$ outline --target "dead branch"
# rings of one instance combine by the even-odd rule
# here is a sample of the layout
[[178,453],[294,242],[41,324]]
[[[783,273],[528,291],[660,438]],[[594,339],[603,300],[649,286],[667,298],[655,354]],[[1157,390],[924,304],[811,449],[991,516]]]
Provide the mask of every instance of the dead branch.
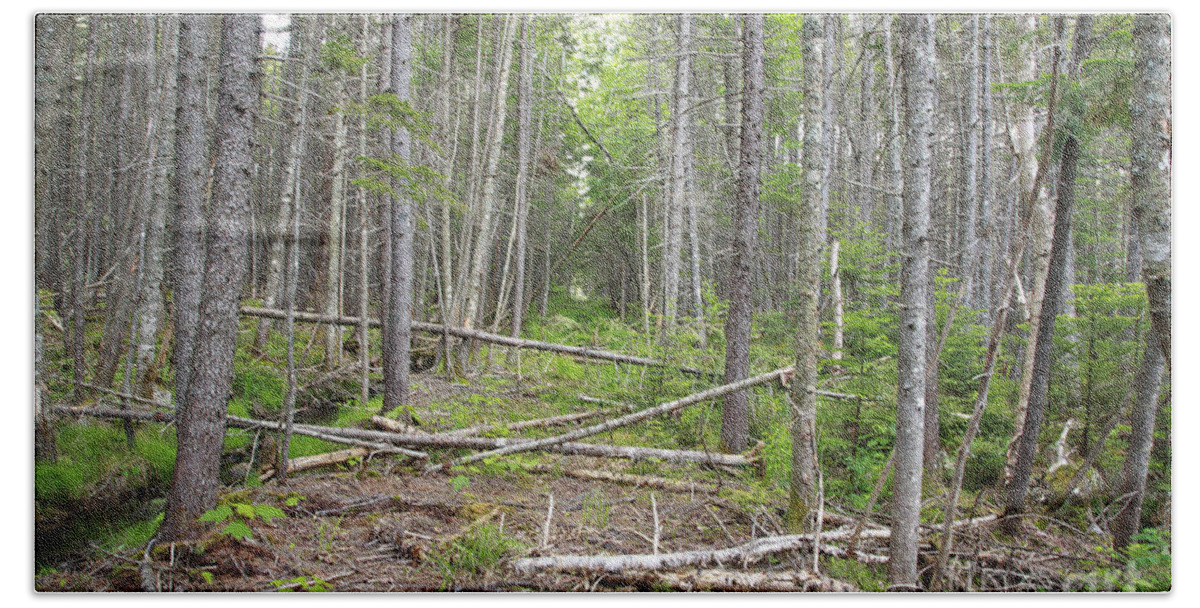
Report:
[[[510,347],[544,351],[644,366],[676,368],[688,374],[707,376],[716,374],[687,366],[680,366],[648,358],[577,346],[562,345],[533,340],[514,338],[482,331],[416,321],[411,324],[413,330],[440,335],[447,333],[456,337],[472,339]],[[295,311],[295,320],[300,322],[334,324],[352,326],[361,323],[357,317],[333,315],[325,315],[301,311]],[[275,319],[286,319],[287,311],[255,307],[241,307],[241,315]],[[368,319],[368,324],[373,327],[380,327],[379,319]]]
[[599,416],[602,412],[590,411],[563,415],[538,419],[516,422],[505,425],[496,424],[490,425],[482,425],[449,431],[443,434],[451,436],[471,436],[501,428],[511,431],[517,431],[532,428],[539,428],[569,424]]
[[588,427],[553,437],[514,444],[454,460],[454,465],[460,465],[478,461],[486,458],[539,449],[559,444],[626,426],[678,410],[688,406],[774,380],[792,368],[788,367],[745,379],[741,381],[708,389],[686,397]]

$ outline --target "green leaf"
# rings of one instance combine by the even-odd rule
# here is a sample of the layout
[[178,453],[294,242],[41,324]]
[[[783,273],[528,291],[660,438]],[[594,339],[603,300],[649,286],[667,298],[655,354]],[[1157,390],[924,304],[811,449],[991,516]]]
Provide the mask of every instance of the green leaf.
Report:
[[464,489],[469,486],[469,478],[464,475],[458,475],[450,480],[450,484],[452,488],[456,491],[460,491]]
[[287,517],[283,511],[277,507],[270,505],[256,505],[255,510],[258,516],[268,523],[274,518],[278,517],[283,518]]
[[211,572],[202,570],[199,573],[206,583],[210,584],[214,581],[214,576]]
[[239,520],[235,520],[228,523],[221,532],[239,540],[246,540],[252,537],[253,533],[250,527],[244,522]]
[[206,512],[198,519],[202,522],[221,522],[227,519],[233,512],[231,508],[227,505],[221,505],[213,509]]
[[239,515],[247,519],[255,519],[255,506],[253,505],[238,503],[232,505],[236,510]]

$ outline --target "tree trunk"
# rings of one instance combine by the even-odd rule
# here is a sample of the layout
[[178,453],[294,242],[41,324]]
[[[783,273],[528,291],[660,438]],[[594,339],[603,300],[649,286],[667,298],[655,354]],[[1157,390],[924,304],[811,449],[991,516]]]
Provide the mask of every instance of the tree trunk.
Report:
[[1142,363],[1135,381],[1136,395],[1130,418],[1129,446],[1127,450],[1116,495],[1126,501],[1112,523],[1113,547],[1119,551],[1124,551],[1133,538],[1141,529],[1141,513],[1146,490],[1160,386],[1166,361],[1159,349],[1159,341],[1152,326],[1146,334],[1146,342]]
[[159,55],[163,68],[159,85],[160,92],[156,97],[153,108],[156,124],[156,140],[153,145],[152,160],[153,175],[148,175],[147,202],[149,206],[143,263],[143,273],[138,324],[137,365],[139,374],[137,395],[152,400],[159,376],[155,363],[156,342],[160,331],[160,317],[165,312],[162,293],[164,242],[168,209],[171,201],[170,176],[175,144],[176,76],[178,53],[178,16],[164,15],[158,18],[161,24],[161,47]]
[[[1076,133],[1070,129],[1063,129],[1065,140],[1062,150],[1051,252],[1046,278],[1033,358],[1031,362],[1032,378],[1024,422],[1016,442],[1016,456],[1012,476],[1007,479],[1005,490],[1005,514],[1010,515],[1022,512],[1036,455],[1037,441],[1048,400],[1048,390],[1054,330],[1056,319],[1066,295],[1065,272],[1070,230],[1076,189],[1075,182],[1081,145]],[[1091,35],[1091,16],[1079,15],[1077,23],[1073,65],[1078,67],[1087,58]],[[1002,522],[1002,528],[1014,535],[1020,528],[1020,518],[1011,518]],[[1057,17],[1056,27],[1061,31],[1065,26],[1065,18]],[[1072,124],[1068,118],[1063,124]]]
[[[384,336],[383,361],[385,393],[380,415],[384,415],[400,406],[407,406],[409,383],[412,311],[413,235],[412,202],[404,192],[402,185],[394,182],[388,221],[391,227],[390,282],[385,286],[388,296],[382,321],[387,329]],[[410,102],[412,40],[411,35],[412,15],[395,15],[392,22],[391,68],[391,91],[403,102]],[[391,132],[391,152],[399,161],[407,163],[411,154],[411,136],[406,128],[398,127]],[[411,424],[411,414],[406,407],[404,419]]]
[[816,397],[820,322],[818,309],[822,240],[820,199],[825,151],[823,122],[821,116],[825,92],[822,75],[825,34],[823,20],[815,14],[805,14],[802,26],[805,130],[804,134],[798,232],[799,246],[797,270],[798,310],[795,369],[797,374],[790,383],[789,402],[791,410],[792,465],[791,482],[787,519],[791,530],[811,530],[813,521],[811,515],[817,507],[816,482],[817,473],[816,418]]
[[670,343],[678,312],[679,285],[682,245],[683,208],[685,204],[687,164],[691,161],[687,156],[690,114],[690,83],[693,30],[695,23],[695,15],[681,14],[676,16],[677,28],[677,53],[672,98],[669,188],[664,229],[663,267],[664,273],[664,308],[663,331],[659,338],[662,343]]
[[533,50],[532,35],[533,25],[529,16],[522,16],[520,75],[518,90],[518,163],[516,193],[515,197],[517,202],[515,250],[516,254],[514,273],[514,294],[512,300],[513,311],[511,336],[519,338],[522,329],[525,309],[525,269],[527,224],[529,208],[529,186],[530,182],[529,165],[531,153],[530,147],[532,124],[533,94]]
[[187,536],[192,520],[215,505],[219,483],[219,458],[224,436],[226,408],[231,391],[238,316],[238,301],[244,275],[249,211],[251,142],[258,97],[252,78],[259,51],[260,16],[251,14],[231,14],[222,17],[221,67],[218,106],[217,153],[213,203],[207,237],[203,297],[187,396],[188,400],[177,423],[178,446],[175,471],[159,536],[167,540]]
[[933,15],[906,14],[898,17],[901,36],[901,59],[904,81],[905,177],[903,191],[903,232],[904,251],[901,268],[901,312],[897,363],[899,375],[895,467],[892,516],[893,524],[889,547],[888,580],[894,588],[911,588],[917,585],[917,548],[922,478],[922,452],[925,408],[927,293],[929,286],[929,232],[932,166],[931,156],[934,133],[935,56]]
[[1163,14],[1137,16],[1134,27],[1135,49],[1135,79],[1131,115],[1132,120],[1131,179],[1135,215],[1137,219],[1144,280],[1149,301],[1150,319],[1155,328],[1167,369],[1171,368],[1171,183],[1171,154],[1172,136],[1171,113],[1171,31],[1170,16]]
[[[763,35],[764,18],[760,13],[745,16],[743,28],[743,82],[741,136],[736,205],[733,211],[733,251],[728,285],[730,305],[725,327],[726,343],[724,382],[733,383],[748,377],[750,365],[749,356],[752,315],[751,305],[752,289],[751,265],[756,258],[761,160],[761,135],[764,113],[765,75],[763,69],[764,40]],[[748,443],[749,421],[748,391],[739,391],[725,396],[722,412],[721,439],[723,451],[734,453],[743,451]]]
[[187,402],[193,356],[196,346],[195,337],[199,329],[199,311],[205,262],[204,234],[207,172],[209,153],[206,132],[204,98],[209,23],[207,16],[181,15],[179,31],[179,67],[177,71],[177,96],[175,152],[176,172],[175,237],[175,262],[172,321],[174,325],[174,348],[172,364],[175,374],[175,394],[176,414],[181,416],[181,409]]

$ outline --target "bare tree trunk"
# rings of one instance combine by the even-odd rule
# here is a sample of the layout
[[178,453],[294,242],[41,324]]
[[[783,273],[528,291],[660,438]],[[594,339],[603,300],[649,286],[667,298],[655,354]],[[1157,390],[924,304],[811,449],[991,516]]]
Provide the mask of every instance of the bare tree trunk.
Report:
[[[639,216],[641,233],[641,292],[643,319],[643,335],[650,336],[651,284],[649,250],[649,205],[647,195],[643,193],[641,203]],[[545,282],[548,283],[550,277],[546,276]],[[547,252],[549,242],[547,239]]]
[[799,245],[797,270],[798,310],[795,369],[797,373],[790,383],[789,402],[791,410],[792,463],[791,484],[787,517],[789,528],[800,531],[813,529],[811,516],[817,508],[816,483],[817,471],[816,452],[816,398],[818,363],[820,270],[823,235],[820,225],[822,218],[820,206],[825,150],[824,130],[821,115],[825,93],[822,72],[825,36],[823,20],[816,15],[806,14],[802,26],[805,129],[804,133],[798,233]]
[[[490,256],[494,226],[493,212],[497,203],[497,174],[507,107],[507,89],[512,53],[512,43],[516,21],[511,15],[506,15],[500,46],[500,62],[488,131],[488,150],[484,164],[484,178],[480,197],[479,228],[470,259],[470,266],[466,276],[467,283],[461,325],[468,328],[474,328],[482,297],[484,277]],[[460,358],[465,361],[470,346],[464,345],[460,351]]]
[[169,540],[189,535],[188,527],[199,515],[215,505],[219,483],[219,459],[224,433],[226,408],[231,388],[238,316],[238,301],[244,275],[249,211],[251,141],[258,96],[251,79],[259,49],[260,16],[251,14],[232,14],[223,16],[218,114],[217,152],[214,198],[206,245],[206,264],[195,351],[187,396],[188,400],[177,423],[178,446],[174,476],[159,537]]
[[991,309],[993,287],[992,282],[993,248],[996,235],[993,228],[992,215],[992,157],[991,150],[993,137],[991,80],[992,36],[991,16],[986,14],[982,16],[982,30],[976,32],[981,47],[982,61],[982,82],[973,86],[978,88],[982,97],[980,113],[980,123],[981,140],[978,193],[979,201],[979,213],[982,229],[979,247],[979,282],[976,292],[978,296],[974,306],[985,311]]
[[889,88],[888,109],[889,113],[887,142],[889,169],[888,173],[890,178],[887,191],[887,220],[888,252],[898,252],[901,248],[901,229],[903,213],[903,206],[901,193],[904,181],[902,162],[902,143],[900,121],[901,92],[900,73],[894,57],[893,31],[897,28],[893,15],[885,15],[885,63],[889,78]]
[[175,152],[176,172],[175,237],[175,279],[173,294],[174,353],[172,362],[175,373],[175,394],[176,414],[182,417],[182,408],[186,404],[194,353],[196,348],[195,337],[199,329],[199,312],[205,263],[204,233],[206,188],[209,153],[206,130],[206,110],[204,106],[206,61],[208,42],[208,16],[181,15],[179,31],[179,67],[177,71],[177,96]]
[[[392,245],[388,262],[390,269],[390,282],[384,286],[388,295],[383,320],[386,330],[384,337],[383,359],[385,393],[381,416],[398,407],[405,406],[404,420],[411,424],[411,413],[407,408],[409,383],[412,311],[413,233],[412,202],[399,183],[393,183],[393,192],[388,220],[390,227]],[[410,101],[412,43],[411,36],[412,15],[394,15],[392,23],[391,68],[390,77],[391,90],[400,101]],[[407,163],[411,154],[411,136],[406,128],[398,127],[391,132],[391,152],[399,161]]]
[[138,396],[152,399],[159,377],[155,362],[156,341],[160,330],[160,316],[165,312],[162,295],[164,240],[167,218],[167,210],[170,205],[170,176],[175,144],[176,76],[178,48],[178,17],[174,15],[159,16],[161,48],[159,54],[163,68],[158,85],[159,92],[153,108],[154,118],[158,123],[152,156],[153,175],[148,177],[152,185],[147,187],[149,209],[148,213],[143,276],[138,324],[137,365],[139,371]]
[[1146,490],[1160,386],[1166,361],[1158,347],[1160,342],[1155,334],[1156,330],[1152,325],[1146,336],[1146,343],[1142,362],[1135,382],[1136,396],[1130,417],[1130,430],[1129,443],[1116,496],[1128,498],[1112,523],[1113,547],[1119,551],[1124,551],[1135,534],[1141,531],[1141,514]]
[[1137,219],[1144,280],[1149,300],[1149,311],[1168,370],[1171,366],[1171,171],[1172,126],[1171,121],[1171,27],[1169,15],[1140,15],[1136,18],[1134,31],[1136,50],[1134,98],[1131,107],[1133,130],[1131,157],[1135,215]]
[[1149,301],[1151,328],[1147,333],[1143,363],[1136,382],[1137,400],[1131,416],[1131,431],[1127,456],[1123,468],[1119,495],[1133,494],[1113,523],[1114,547],[1122,551],[1139,530],[1157,410],[1158,393],[1164,366],[1170,370],[1171,290],[1171,208],[1170,204],[1171,136],[1170,84],[1171,32],[1170,16],[1162,14],[1136,16],[1133,31],[1135,46],[1135,96],[1131,110],[1133,120],[1132,159],[1132,186],[1143,260],[1143,274]]
[[[344,210],[346,206],[345,171],[345,158],[347,143],[347,128],[344,110],[349,99],[345,83],[335,82],[336,93],[334,102],[337,108],[333,109],[331,118],[333,135],[332,164],[329,177],[331,182],[326,244],[328,253],[325,275],[325,285],[322,310],[326,314],[340,314],[342,275],[342,235],[344,224]],[[324,367],[328,371],[340,365],[342,350],[342,335],[340,326],[331,325],[323,327]]]
[[687,157],[690,113],[690,82],[693,29],[695,24],[695,15],[681,14],[676,16],[677,26],[677,54],[672,99],[669,188],[664,229],[663,265],[664,273],[664,322],[660,342],[667,343],[671,340],[678,313],[679,283],[682,247],[683,209],[685,204],[687,163],[691,160]]
[[[1012,476],[1007,479],[1005,490],[1005,514],[1010,515],[1022,512],[1037,450],[1037,441],[1048,400],[1048,389],[1055,322],[1066,296],[1065,274],[1067,254],[1076,187],[1075,181],[1081,145],[1076,133],[1069,129],[1064,129],[1065,142],[1062,149],[1051,253],[1041,307],[1041,314],[1031,368],[1033,373],[1024,423],[1016,444],[1016,457]],[[1091,16],[1079,15],[1077,23],[1073,65],[1078,67],[1087,58],[1091,35]],[[1020,518],[1010,518],[1000,524],[1009,533],[1016,533],[1020,528]],[[1065,17],[1056,17],[1056,29],[1062,32],[1065,28]]]
[[[738,165],[737,201],[733,211],[733,252],[728,286],[730,305],[725,327],[726,348],[724,381],[728,384],[742,380],[749,375],[749,352],[752,317],[751,303],[752,289],[751,266],[756,257],[761,163],[761,134],[764,115],[765,76],[764,71],[763,14],[745,15],[743,27],[743,85],[740,159]],[[721,439],[723,451],[734,453],[743,451],[748,443],[749,425],[748,392],[743,390],[725,396],[722,411]]]
[[[359,242],[359,305],[358,309],[360,322],[357,331],[357,343],[359,351],[360,381],[360,407],[366,407],[370,396],[370,337],[367,319],[369,315],[370,291],[369,256],[370,224],[371,213],[366,188],[360,185],[357,191]],[[367,119],[365,112],[359,116],[358,129],[358,156],[365,157],[367,153]],[[360,68],[360,77],[359,102],[365,104],[368,100],[368,62],[363,62]],[[369,15],[362,15],[362,43],[365,47],[369,44],[370,20]],[[363,51],[364,57],[369,53]]]
[[525,309],[525,277],[526,237],[529,206],[529,164],[531,153],[530,145],[532,124],[533,92],[533,50],[532,35],[533,25],[529,16],[523,16],[522,21],[520,66],[518,122],[518,162],[516,199],[518,208],[515,220],[516,224],[514,284],[512,328],[511,335],[519,338],[522,328]]
[[[978,175],[978,156],[980,132],[979,97],[980,46],[979,15],[970,15],[969,42],[970,46],[967,85],[964,93],[966,104],[966,122],[963,143],[964,173],[963,198],[966,214],[961,219],[962,228],[959,263],[960,273],[977,268],[976,262],[979,258],[981,247],[977,239],[977,229],[981,196]],[[969,287],[966,300],[970,306],[977,306],[979,299],[976,294],[988,285],[975,283],[973,273],[971,277],[961,276]]]
[[905,159],[903,230],[904,252],[901,269],[901,314],[897,362],[899,374],[892,532],[889,544],[889,580],[893,588],[914,588],[917,584],[917,550],[922,478],[922,455],[925,400],[927,299],[929,254],[929,229],[932,165],[931,161],[935,86],[934,57],[935,52],[933,15],[906,14],[898,17],[901,36],[901,61],[904,74],[904,101]]

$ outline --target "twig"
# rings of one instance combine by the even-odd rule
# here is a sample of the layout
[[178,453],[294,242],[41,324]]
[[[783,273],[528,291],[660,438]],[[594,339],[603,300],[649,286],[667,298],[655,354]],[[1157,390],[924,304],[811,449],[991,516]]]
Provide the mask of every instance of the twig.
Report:
[[657,556],[659,552],[660,534],[660,523],[655,495],[654,493],[651,493],[651,503],[653,515],[654,531],[652,546],[653,554]]
[[554,510],[554,497],[552,493],[549,496],[549,503],[545,522],[543,528],[542,538],[540,547],[545,550],[548,546],[551,522]]

